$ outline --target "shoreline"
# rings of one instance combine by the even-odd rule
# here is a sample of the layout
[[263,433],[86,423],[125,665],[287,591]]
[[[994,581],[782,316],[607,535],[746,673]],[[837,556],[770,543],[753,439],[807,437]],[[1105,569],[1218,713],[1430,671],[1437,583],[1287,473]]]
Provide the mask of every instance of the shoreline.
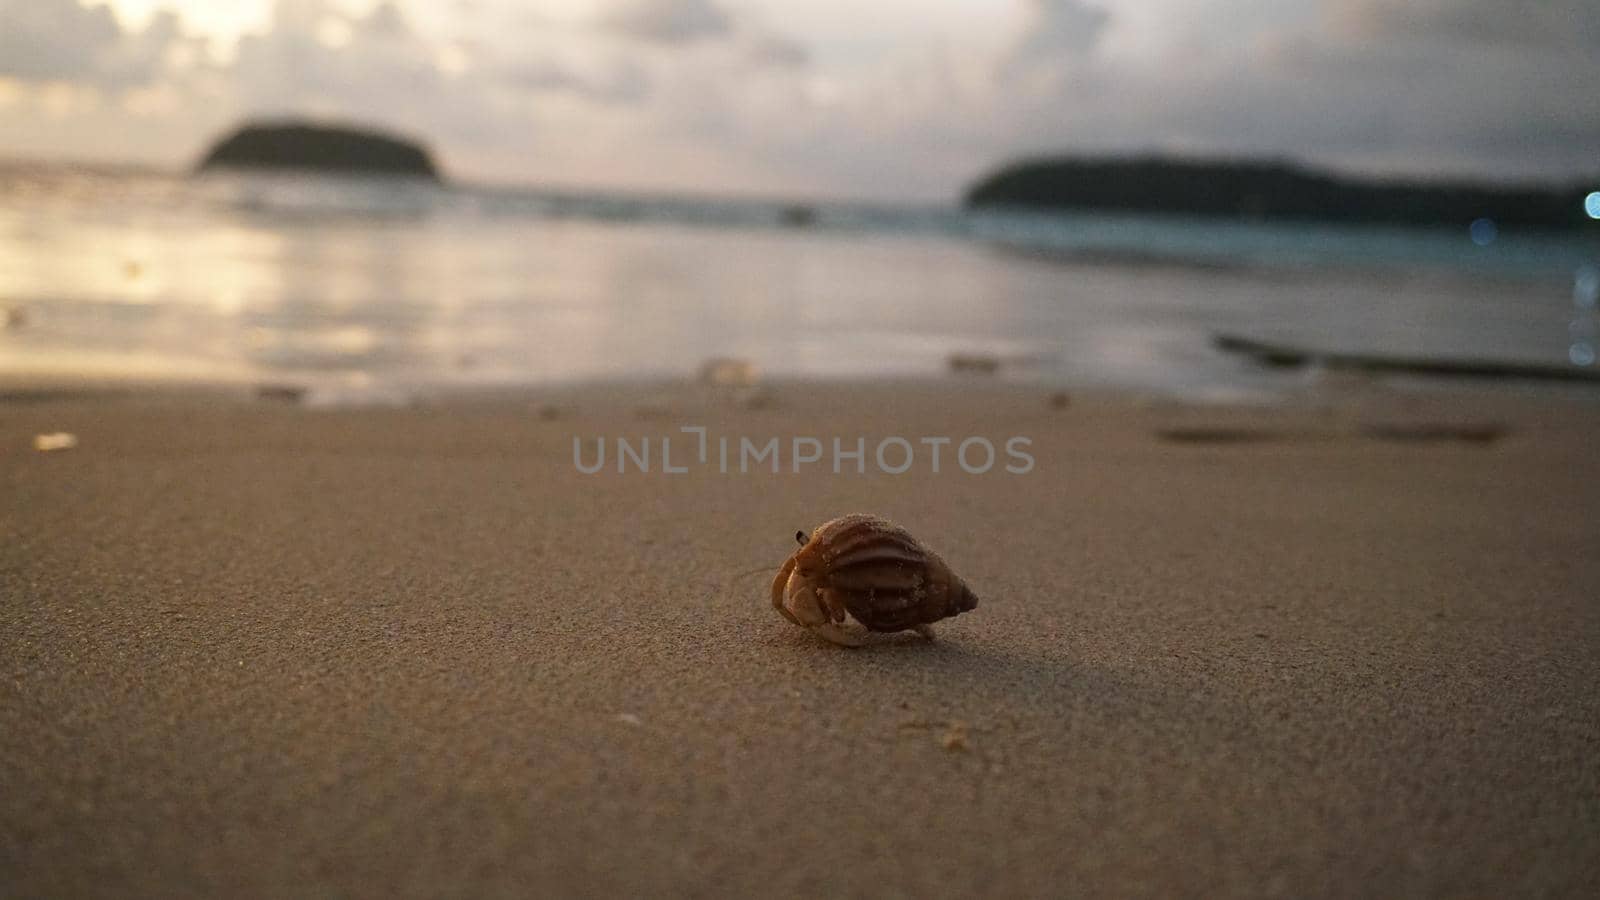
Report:
[[[1249,349],[1227,352],[1246,355],[1277,350],[1296,355],[1287,364],[1260,359],[1244,372],[1296,377],[1276,384],[1203,385],[1194,390],[1168,385],[1073,380],[1039,367],[1033,356],[958,352],[938,371],[883,374],[798,374],[763,371],[757,363],[734,357],[713,357],[694,367],[658,372],[501,381],[389,380],[363,375],[321,377],[295,373],[243,372],[232,375],[133,375],[0,371],[0,402],[38,398],[161,399],[185,398],[233,403],[280,399],[287,390],[299,405],[324,394],[325,408],[478,406],[486,403],[534,401],[546,397],[620,397],[670,394],[738,404],[741,399],[772,392],[876,390],[949,393],[953,396],[988,393],[1055,395],[1061,393],[1115,403],[1203,407],[1258,406],[1288,408],[1319,405],[1354,406],[1428,397],[1466,403],[1492,398],[1519,398],[1537,405],[1600,402],[1600,390],[1591,389],[1589,372],[1572,381],[1517,377],[1511,361],[1506,372],[1431,375],[1424,371],[1362,370],[1363,354],[1248,341]],[[728,380],[711,370],[716,366],[748,367],[749,376]],[[1337,360],[1331,369],[1315,365],[1324,354]],[[1217,340],[1230,345],[1239,339],[1221,334]]]

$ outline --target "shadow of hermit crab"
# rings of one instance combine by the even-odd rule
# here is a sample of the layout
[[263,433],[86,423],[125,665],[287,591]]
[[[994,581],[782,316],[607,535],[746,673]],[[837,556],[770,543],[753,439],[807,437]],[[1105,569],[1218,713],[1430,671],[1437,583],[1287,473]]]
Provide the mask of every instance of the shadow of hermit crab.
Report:
[[931,639],[933,623],[977,608],[978,598],[942,559],[897,525],[873,515],[851,514],[826,522],[808,536],[802,531],[795,535],[800,548],[786,561],[771,584],[772,604],[786,619],[838,645],[856,647],[866,643],[871,634],[914,630]]

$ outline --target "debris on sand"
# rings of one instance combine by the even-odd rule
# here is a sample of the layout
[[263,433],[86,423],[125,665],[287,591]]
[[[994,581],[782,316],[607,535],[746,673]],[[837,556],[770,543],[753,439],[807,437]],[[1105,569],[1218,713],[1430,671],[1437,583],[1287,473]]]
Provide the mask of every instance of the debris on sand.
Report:
[[1335,352],[1258,340],[1232,334],[1215,334],[1211,343],[1220,351],[1242,356],[1261,366],[1276,368],[1301,368],[1317,366],[1330,371],[1354,371],[1369,374],[1395,374],[1496,379],[1525,379],[1592,382],[1600,381],[1600,372],[1570,365],[1518,362],[1487,359],[1417,357]]
[[307,393],[307,389],[300,385],[267,383],[256,386],[255,395],[258,400],[297,404],[303,401]]
[[778,406],[778,398],[775,392],[765,387],[755,387],[746,392],[739,398],[739,405],[746,409],[758,411],[772,409]]
[[1218,426],[1180,426],[1157,429],[1156,436],[1164,442],[1187,444],[1238,444],[1270,442],[1293,439],[1306,436],[1290,431],[1265,428]]
[[73,449],[78,446],[78,439],[76,435],[68,432],[56,432],[36,435],[34,439],[35,449],[40,452],[53,452]]
[[[1431,422],[1384,422],[1355,425],[1354,433],[1364,438],[1399,443],[1460,443],[1487,447],[1508,435],[1511,429],[1502,424],[1489,422]],[[1350,429],[1336,431],[1312,428],[1217,425],[1159,427],[1155,432],[1158,439],[1168,443],[1196,445],[1234,445],[1294,441],[1333,440],[1350,436]]]
[[699,370],[699,382],[713,387],[728,388],[746,388],[754,386],[759,379],[759,372],[755,364],[749,360],[732,357],[714,357],[704,361]]
[[22,307],[0,307],[0,330],[19,329],[27,326],[28,318],[26,309]]
[[957,353],[949,355],[947,362],[951,372],[989,375],[996,374],[1001,367],[1001,361],[999,357],[987,354],[973,353]]
[[817,211],[812,207],[800,203],[783,207],[779,214],[779,223],[787,227],[805,227],[815,224],[817,217]]
[[941,746],[946,750],[952,752],[964,752],[968,750],[968,728],[965,722],[957,721],[952,721],[948,729],[940,740]]
[[971,728],[967,722],[960,720],[947,720],[912,718],[901,722],[899,726],[902,730],[923,731],[942,728],[943,732],[938,739],[940,747],[950,752],[967,752],[971,749],[969,739]]
[[1071,407],[1071,395],[1064,391],[1058,391],[1050,396],[1049,401],[1051,408],[1058,410],[1063,410]]

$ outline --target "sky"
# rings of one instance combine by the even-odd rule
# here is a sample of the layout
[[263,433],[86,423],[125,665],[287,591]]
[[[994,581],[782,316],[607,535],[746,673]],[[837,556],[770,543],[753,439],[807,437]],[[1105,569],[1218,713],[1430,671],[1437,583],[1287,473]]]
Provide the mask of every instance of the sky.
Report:
[[1600,3],[1588,0],[904,0],[5,0],[0,0],[0,157],[184,167],[246,117],[308,116],[377,125],[423,138],[455,178],[587,188],[834,198],[948,200],[988,169],[1016,156],[1049,153],[1152,153],[1291,157],[1353,171],[1518,178],[1600,176]]

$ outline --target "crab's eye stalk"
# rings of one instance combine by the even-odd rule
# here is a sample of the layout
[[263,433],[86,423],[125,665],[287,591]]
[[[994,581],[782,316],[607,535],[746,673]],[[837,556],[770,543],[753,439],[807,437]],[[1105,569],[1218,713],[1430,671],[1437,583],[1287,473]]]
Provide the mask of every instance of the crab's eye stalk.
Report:
[[795,534],[796,541],[800,546],[804,547],[807,542],[806,536],[804,531],[797,531]]

